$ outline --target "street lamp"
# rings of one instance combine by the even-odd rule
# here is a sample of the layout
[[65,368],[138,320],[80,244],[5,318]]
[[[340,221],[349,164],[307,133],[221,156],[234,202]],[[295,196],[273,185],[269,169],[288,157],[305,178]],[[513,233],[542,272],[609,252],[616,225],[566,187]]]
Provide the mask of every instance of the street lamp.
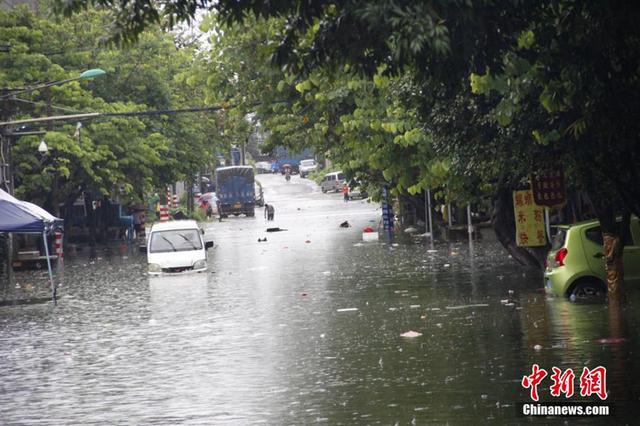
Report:
[[[0,121],[5,121],[10,119],[11,113],[8,103],[17,95],[68,83],[77,80],[86,80],[105,75],[105,71],[99,68],[93,68],[85,71],[75,77],[67,79],[44,83],[26,87],[13,89],[9,88],[0,88]],[[11,154],[10,150],[11,142],[11,138],[19,135],[13,133],[7,126],[0,126],[0,140],[6,137],[8,144],[0,144],[1,157],[7,159],[6,164],[0,164],[0,168],[5,168],[5,173],[0,173],[0,184],[4,184],[9,190],[9,194],[13,192],[13,188],[11,164]],[[38,148],[38,152],[45,153],[49,150],[43,139]],[[4,124],[15,124],[8,122]]]
[[38,147],[38,152],[43,155],[47,153],[48,151],[48,147],[43,137]]
[[41,84],[18,89],[9,89],[5,88],[4,90],[11,91],[13,92],[11,93],[0,96],[0,100],[4,100],[9,99],[13,97],[18,94],[30,92],[41,89],[47,88],[53,86],[59,85],[78,80],[84,80],[93,78],[107,74],[105,71],[99,68],[95,68],[84,71],[79,76],[67,79],[50,82]]

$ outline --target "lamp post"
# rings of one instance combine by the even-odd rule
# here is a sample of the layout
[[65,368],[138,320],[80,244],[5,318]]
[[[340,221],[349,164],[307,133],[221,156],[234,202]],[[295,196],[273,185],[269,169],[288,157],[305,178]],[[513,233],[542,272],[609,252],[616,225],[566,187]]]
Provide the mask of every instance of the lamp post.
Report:
[[[97,77],[105,75],[105,71],[99,68],[86,70],[76,77],[66,79],[38,84],[21,88],[4,88],[0,89],[0,115],[1,121],[8,121],[12,115],[12,111],[8,104],[15,99],[16,95],[30,92],[64,84],[74,81],[91,79]],[[4,160],[0,166],[5,173],[0,173],[0,185],[4,185],[11,195],[14,189],[12,182],[11,152],[10,151],[12,138],[19,135],[12,132],[8,127],[0,126],[0,159]],[[42,142],[38,148],[39,152],[42,147]]]
[[[44,83],[21,88],[0,88],[0,121],[7,122],[11,119],[12,111],[9,104],[17,95],[68,83],[73,81],[90,79],[107,74],[104,70],[97,68],[87,70],[83,72],[78,76],[72,78]],[[9,194],[13,195],[14,191],[12,161],[11,152],[12,139],[26,134],[13,133],[8,126],[0,126],[0,186],[4,186]],[[13,246],[13,240],[10,233],[7,242],[7,264],[9,272],[9,282],[13,282],[12,272]],[[38,151],[42,154],[49,150],[43,139],[38,147]]]
[[22,88],[13,89],[9,88],[4,88],[3,91],[12,93],[6,93],[0,97],[0,100],[5,100],[10,99],[16,95],[63,84],[74,81],[91,79],[99,76],[106,75],[105,71],[99,68],[90,69],[83,72],[78,76],[72,78],[39,84]]

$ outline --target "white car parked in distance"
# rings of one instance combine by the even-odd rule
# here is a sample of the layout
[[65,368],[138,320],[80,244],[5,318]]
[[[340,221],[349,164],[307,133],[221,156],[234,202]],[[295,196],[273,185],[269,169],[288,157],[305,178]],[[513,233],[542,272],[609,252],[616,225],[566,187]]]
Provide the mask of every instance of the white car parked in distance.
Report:
[[152,275],[194,272],[202,272],[207,270],[207,249],[213,247],[213,241],[204,241],[204,230],[199,227],[195,220],[177,220],[157,223],[152,226],[148,238],[147,249],[148,271]]
[[308,174],[318,169],[318,165],[314,159],[305,159],[300,161],[299,165],[299,169],[300,177],[304,178],[308,176]]

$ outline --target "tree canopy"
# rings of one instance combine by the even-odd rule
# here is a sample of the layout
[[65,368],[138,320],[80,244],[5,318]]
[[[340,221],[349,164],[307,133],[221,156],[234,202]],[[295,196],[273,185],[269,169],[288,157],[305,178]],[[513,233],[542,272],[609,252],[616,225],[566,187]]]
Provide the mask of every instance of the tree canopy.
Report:
[[[583,2],[568,0],[550,0],[538,2],[515,0],[469,2],[463,1],[410,2],[385,0],[363,2],[309,1],[285,1],[263,2],[227,0],[209,1],[182,0],[163,6],[144,0],[117,3],[107,0],[56,2],[58,9],[68,14],[91,5],[106,6],[120,17],[116,37],[123,40],[135,39],[149,23],[173,24],[193,19],[198,9],[214,10],[223,23],[234,24],[250,19],[276,17],[279,25],[269,43],[277,45],[271,59],[291,71],[331,68],[335,70],[346,64],[371,76],[383,67],[388,74],[409,74],[426,94],[423,111],[428,112],[439,102],[447,103],[469,97],[469,93],[486,96],[493,104],[486,116],[491,118],[495,132],[503,134],[502,143],[522,147],[521,151],[528,159],[526,174],[547,158],[561,158],[575,167],[578,185],[588,190],[597,204],[599,199],[612,197],[616,206],[639,212],[637,125],[638,60],[639,56],[636,23],[640,14],[639,5],[623,1]],[[430,124],[428,114],[423,114],[423,122]]]
[[[13,96],[2,101],[4,118],[15,118],[87,112],[130,112],[201,106],[201,87],[192,83],[191,74],[203,61],[196,46],[179,47],[173,35],[151,29],[140,35],[138,43],[125,49],[105,47],[103,36],[112,19],[106,11],[88,11],[68,19],[55,19],[29,11],[24,7],[0,12],[0,39],[7,50],[0,52],[0,84],[10,96],[12,89],[74,78],[87,69],[101,67],[107,75],[91,80],[70,82]],[[61,122],[47,126],[44,138],[50,151],[44,156],[34,155],[41,138],[32,136],[15,139],[13,149],[16,189],[19,195],[43,202],[55,212],[60,204],[72,202],[86,190],[97,196],[118,194],[125,201],[141,201],[145,193],[179,180],[191,180],[197,171],[211,164],[216,150],[221,149],[217,134],[217,119],[210,113],[145,117],[114,117],[92,121],[83,121],[79,130],[75,122]]]

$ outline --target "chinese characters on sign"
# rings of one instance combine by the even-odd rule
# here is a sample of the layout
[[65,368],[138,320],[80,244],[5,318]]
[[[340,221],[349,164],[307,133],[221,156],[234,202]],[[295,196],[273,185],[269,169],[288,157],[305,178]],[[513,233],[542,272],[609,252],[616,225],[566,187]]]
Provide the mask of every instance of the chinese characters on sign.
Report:
[[[584,397],[588,397],[592,395],[596,395],[602,400],[606,400],[608,396],[606,388],[606,367],[599,366],[592,369],[584,367],[579,379],[580,387],[580,395]],[[552,383],[550,387],[550,394],[554,397],[559,397],[563,395],[567,398],[574,396],[574,380],[576,376],[571,368],[564,371],[556,367],[552,367],[553,374],[550,377]],[[530,389],[530,398],[534,401],[539,401],[538,387],[548,374],[546,370],[540,368],[538,364],[533,364],[531,375],[523,376],[521,383],[524,389]]]
[[564,204],[566,198],[565,191],[564,175],[562,168],[558,167],[550,170],[541,171],[535,175],[531,176],[531,183],[534,201],[539,206],[553,207]]
[[391,206],[388,199],[388,190],[386,186],[383,186],[382,191],[382,213],[383,227],[385,232],[390,233],[393,227],[393,214]]
[[546,242],[545,228],[542,207],[535,205],[532,190],[521,190],[519,191],[513,191],[513,198],[516,227],[516,241],[518,246],[528,246],[532,247],[539,246],[544,246]]

